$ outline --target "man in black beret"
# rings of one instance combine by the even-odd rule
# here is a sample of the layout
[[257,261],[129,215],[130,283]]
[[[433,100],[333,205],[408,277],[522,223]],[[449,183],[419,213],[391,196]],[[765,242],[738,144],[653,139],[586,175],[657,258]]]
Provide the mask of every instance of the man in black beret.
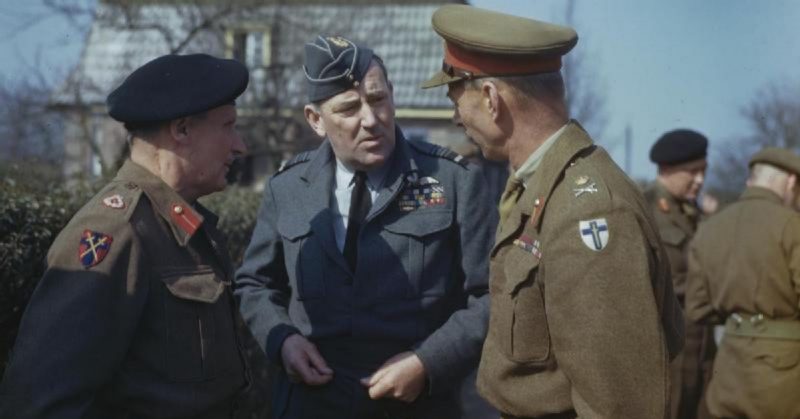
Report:
[[245,320],[270,359],[282,369],[275,386],[274,417],[289,418],[459,418],[456,396],[460,378],[476,366],[487,323],[487,258],[496,216],[480,171],[457,154],[431,144],[406,140],[395,123],[392,87],[381,59],[370,49],[338,36],[321,36],[305,46],[305,67],[309,103],[303,111],[312,129],[324,140],[318,149],[290,159],[268,182],[254,234],[236,278],[236,294]]
[[248,85],[248,70],[238,62],[200,55],[164,55],[136,69],[107,99],[109,114],[129,129],[131,155],[113,179],[75,215],[56,239],[49,252],[46,271],[27,308],[0,392],[0,418],[231,418],[236,412],[240,393],[246,386],[247,369],[241,349],[241,332],[246,331],[235,307],[231,288],[233,271],[224,240],[216,228],[216,217],[196,201],[199,197],[224,189],[229,165],[247,149],[236,130],[235,100]]
[[[698,195],[703,186],[707,164],[706,160],[708,143],[705,136],[693,130],[679,129],[663,134],[651,148],[650,159],[659,166],[656,180],[646,189],[644,194],[651,207],[670,264],[674,288],[683,309],[686,298],[686,281],[688,266],[687,254],[689,243],[697,229],[702,213],[697,203]],[[708,418],[709,414],[702,400],[710,377],[715,348],[712,327],[696,324],[686,319],[685,324],[685,345],[682,352],[671,362],[671,418],[681,419]]]

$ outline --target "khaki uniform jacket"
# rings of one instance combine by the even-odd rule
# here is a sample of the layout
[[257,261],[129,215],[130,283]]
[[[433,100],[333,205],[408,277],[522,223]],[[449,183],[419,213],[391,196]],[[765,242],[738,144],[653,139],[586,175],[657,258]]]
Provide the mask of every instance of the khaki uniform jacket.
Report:
[[197,205],[195,209],[156,176],[128,160],[114,179],[82,208],[57,237],[48,254],[46,270],[26,310],[0,393],[0,416],[4,418],[230,418],[236,408],[238,392],[245,386],[246,368],[239,346],[239,331],[243,331],[230,289],[233,271],[213,214]]
[[[695,321],[718,325],[735,312],[748,321],[751,315],[761,314],[769,319],[800,320],[800,214],[784,206],[777,195],[765,188],[751,187],[745,191],[740,200],[702,224],[691,245],[686,307],[688,316]],[[708,395],[709,408],[714,416],[761,418],[800,418],[800,404],[797,397],[800,386],[800,341],[746,337],[726,335],[720,344]]]
[[604,150],[595,146],[579,124],[572,121],[546,155],[508,219],[499,228],[491,255],[490,275],[491,311],[489,330],[479,370],[478,385],[480,393],[504,414],[525,417],[534,417],[573,411],[581,418],[665,418],[669,409],[668,360],[681,349],[683,334],[682,314],[672,289],[667,261],[648,208],[636,186],[619,169]]
[[[713,328],[706,325],[699,325],[685,318],[685,343],[683,351],[671,362],[671,384],[672,388],[671,401],[672,405],[671,412],[673,418],[682,419],[704,418],[709,416],[701,400],[711,374],[712,364],[716,349],[716,345],[713,338]],[[677,200],[656,180],[644,193],[645,198],[649,203],[670,263],[672,280],[675,291],[681,303],[685,301],[689,243],[694,235],[701,214],[700,209],[694,204]]]
[[697,228],[697,224],[699,220],[700,210],[694,205],[677,201],[657,180],[644,194],[645,198],[649,203],[665,249],[667,253],[671,269],[671,276],[675,293],[683,303],[686,287],[686,276],[688,269],[688,251],[689,243]]

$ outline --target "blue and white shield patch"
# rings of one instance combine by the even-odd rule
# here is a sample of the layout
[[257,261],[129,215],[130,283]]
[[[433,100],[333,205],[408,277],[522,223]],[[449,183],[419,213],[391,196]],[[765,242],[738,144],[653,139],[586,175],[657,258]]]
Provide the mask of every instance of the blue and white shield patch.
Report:
[[600,218],[596,219],[579,221],[579,233],[583,243],[593,251],[599,251],[606,247],[609,240],[609,230],[607,222],[605,218]]

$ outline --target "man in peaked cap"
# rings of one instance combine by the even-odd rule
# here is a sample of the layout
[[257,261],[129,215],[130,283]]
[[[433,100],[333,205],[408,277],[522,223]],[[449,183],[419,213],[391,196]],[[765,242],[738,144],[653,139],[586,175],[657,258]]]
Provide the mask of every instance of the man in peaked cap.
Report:
[[453,152],[430,144],[406,140],[395,123],[392,87],[381,59],[370,49],[339,36],[321,36],[305,46],[305,67],[309,103],[304,110],[309,125],[324,140],[318,148],[289,160],[268,182],[253,236],[237,275],[236,292],[245,320],[270,359],[282,368],[275,385],[274,416],[288,418],[458,418],[457,396],[460,378],[476,366],[488,319],[488,253],[496,217],[493,206],[487,201],[485,180],[478,169]]
[[[650,160],[659,166],[656,179],[646,190],[644,194],[650,206],[670,262],[673,286],[681,304],[685,303],[688,247],[700,220],[702,212],[697,203],[698,195],[704,182],[707,163],[706,159],[708,142],[705,136],[693,130],[677,129],[664,134],[653,145],[650,152]],[[708,418],[709,414],[702,399],[711,375],[711,369],[716,347],[711,326],[698,324],[686,319],[685,324],[685,345],[679,355],[671,364],[671,414],[674,419]]]
[[454,121],[479,145],[487,159],[508,160],[513,171],[500,203],[500,223],[491,254],[490,290],[491,316],[478,374],[478,391],[506,417],[547,418],[601,417],[606,418],[665,418],[669,409],[669,383],[668,362],[682,345],[682,315],[673,292],[665,253],[646,203],[632,181],[615,165],[605,150],[595,145],[580,125],[568,117],[563,79],[560,74],[561,59],[577,42],[577,34],[571,28],[461,5],[445,5],[433,13],[433,29],[445,39],[444,66],[424,87],[446,84],[455,108]]
[[216,216],[196,202],[199,197],[224,189],[229,165],[246,149],[235,128],[236,116],[234,101],[248,85],[248,71],[240,62],[199,55],[163,55],[137,69],[107,98],[109,115],[124,124],[130,135],[130,156],[113,180],[77,212],[52,245],[47,258],[47,268],[27,308],[0,392],[0,417],[19,419],[34,418],[230,418],[242,411],[237,404],[246,385],[247,369],[240,346],[244,325],[236,309],[231,288],[233,271],[223,238],[215,226]]
[[689,319],[706,324],[724,324],[725,330],[714,363],[714,372],[706,394],[707,405],[712,417],[783,418],[800,417],[800,403],[797,399],[797,389],[800,385],[800,240],[800,218],[798,200],[800,196],[800,157],[791,150],[769,147],[755,154],[750,161],[751,172],[746,189],[739,200],[701,224],[690,246],[686,301],[686,309]]

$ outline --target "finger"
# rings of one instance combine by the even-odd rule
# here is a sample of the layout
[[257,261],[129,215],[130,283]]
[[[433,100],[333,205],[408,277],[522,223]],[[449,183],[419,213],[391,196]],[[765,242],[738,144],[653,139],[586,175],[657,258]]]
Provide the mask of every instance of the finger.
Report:
[[376,400],[384,397],[390,392],[391,388],[386,381],[379,381],[370,386],[368,392],[371,399]]
[[375,385],[377,383],[388,373],[389,369],[387,367],[383,367],[379,369],[370,377],[369,384],[371,386]]
[[368,376],[360,379],[360,382],[363,386],[368,387],[372,384],[371,383],[372,376]]
[[306,353],[309,359],[311,366],[322,375],[333,375],[333,370],[329,368],[327,364],[324,359],[313,344],[310,344],[306,349]]

